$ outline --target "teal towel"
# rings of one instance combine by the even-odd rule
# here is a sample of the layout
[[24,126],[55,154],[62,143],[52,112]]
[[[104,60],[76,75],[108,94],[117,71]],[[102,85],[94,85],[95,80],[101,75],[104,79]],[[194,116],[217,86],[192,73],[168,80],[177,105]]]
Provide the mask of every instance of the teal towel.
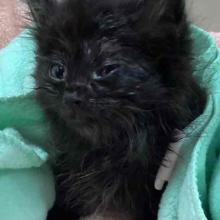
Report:
[[192,35],[194,40],[194,63],[195,69],[194,73],[201,85],[208,89],[208,102],[205,110],[203,114],[193,122],[185,129],[186,137],[183,142],[179,160],[175,170],[161,201],[158,219],[161,220],[203,220],[209,219],[220,220],[220,162],[220,76],[220,54],[214,39],[206,32],[194,26]]
[[47,153],[40,148],[47,140],[46,134],[48,128],[41,110],[34,100],[33,95],[34,81],[31,75],[34,67],[34,43],[28,37],[26,33],[16,39],[6,48],[0,50],[0,208],[0,220],[45,220],[48,210],[52,206],[54,199],[54,181],[50,170],[45,163],[48,157]]
[[[47,167],[46,163],[48,156],[46,152],[42,150],[48,140],[48,125],[41,110],[33,98],[34,86],[34,81],[31,75],[35,66],[34,59],[34,51],[35,47],[34,43],[30,38],[24,37],[27,33],[24,33],[17,38],[6,48],[0,51],[0,190],[0,219],[7,220],[45,220],[47,212],[52,205],[54,200],[54,184],[50,169]],[[220,140],[218,136],[220,129],[220,59],[219,52],[213,38],[206,32],[196,27],[192,27],[192,34],[195,44],[194,51],[195,55],[194,63],[195,69],[194,73],[200,83],[208,89],[209,93],[208,103],[203,114],[185,129],[186,136],[181,149],[181,156],[171,179],[161,201],[158,220],[203,220],[207,219],[220,220],[220,214],[218,206],[220,202],[220,195],[219,191],[220,181]]]

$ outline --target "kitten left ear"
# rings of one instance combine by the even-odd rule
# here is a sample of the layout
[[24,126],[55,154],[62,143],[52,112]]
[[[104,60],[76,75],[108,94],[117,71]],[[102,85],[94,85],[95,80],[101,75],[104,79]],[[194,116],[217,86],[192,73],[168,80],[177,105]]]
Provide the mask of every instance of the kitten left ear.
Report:
[[154,5],[154,14],[151,15],[158,19],[165,19],[169,20],[169,21],[177,24],[182,21],[183,18],[185,18],[185,0],[157,0],[153,2],[159,3]]

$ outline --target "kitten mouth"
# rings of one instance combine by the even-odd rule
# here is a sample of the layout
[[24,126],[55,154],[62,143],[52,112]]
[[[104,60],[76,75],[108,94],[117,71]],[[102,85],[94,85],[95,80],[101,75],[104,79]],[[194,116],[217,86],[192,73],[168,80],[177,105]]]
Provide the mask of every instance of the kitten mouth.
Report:
[[89,99],[89,103],[90,107],[97,108],[101,108],[112,107],[120,103],[118,102],[120,101],[116,101],[118,100],[108,98],[107,100],[106,98],[100,99],[96,99],[98,100],[91,98],[93,99]]
[[109,108],[110,107],[116,107],[119,103],[119,101],[111,99],[105,100],[107,99],[99,99],[97,100],[92,98],[85,102],[75,103],[68,106],[69,111],[72,111],[77,113],[80,112],[91,112],[93,113],[101,111]]
[[99,111],[97,107],[97,106],[88,105],[82,104],[78,104],[80,105],[74,105],[66,107],[63,112],[63,116],[64,120],[66,117],[68,121],[69,120],[73,122],[78,121],[83,121],[89,118],[95,118]]
[[116,101],[112,101],[100,100],[101,101],[92,100],[85,104],[85,103],[76,104],[69,106],[65,106],[64,110],[62,112],[63,118],[67,120],[71,121],[71,123],[83,123],[89,121],[93,121],[100,120],[100,117],[105,117],[110,115],[111,109],[114,109],[117,105],[120,102]]

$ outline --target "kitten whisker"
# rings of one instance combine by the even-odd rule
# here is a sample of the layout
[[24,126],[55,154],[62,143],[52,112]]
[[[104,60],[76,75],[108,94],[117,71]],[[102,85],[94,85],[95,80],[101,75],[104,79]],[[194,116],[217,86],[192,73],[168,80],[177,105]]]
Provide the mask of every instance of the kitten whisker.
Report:
[[50,94],[55,96],[58,95],[58,92],[53,89],[54,88],[48,87],[38,86],[40,87],[36,87],[33,89],[38,90],[44,90],[50,93]]

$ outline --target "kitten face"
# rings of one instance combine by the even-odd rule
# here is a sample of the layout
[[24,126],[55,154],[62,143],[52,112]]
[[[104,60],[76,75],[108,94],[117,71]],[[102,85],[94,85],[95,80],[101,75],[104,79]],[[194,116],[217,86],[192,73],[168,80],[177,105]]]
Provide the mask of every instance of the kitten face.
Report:
[[[188,26],[182,8],[183,2],[167,1],[160,0],[156,1],[137,1],[131,0],[127,2],[122,0],[117,3],[109,1],[97,1],[95,5],[93,0],[77,1],[79,0],[58,2],[50,0],[42,0],[39,2],[31,1],[32,13],[36,23],[33,33],[38,45],[36,78],[39,89],[38,96],[40,101],[47,111],[55,113],[65,121],[70,128],[79,124],[89,127],[91,132],[97,124],[106,126],[110,129],[120,127],[126,130],[128,126],[133,128],[137,122],[143,126],[155,127],[159,123],[163,129],[171,131],[176,128],[181,129],[193,118],[191,114],[192,107],[198,100],[197,93],[199,89],[191,74],[191,64],[190,60],[191,50],[191,43],[188,33]],[[142,123],[144,120],[148,125]]]
[[[43,92],[46,99],[60,107],[55,109],[66,118],[81,121],[87,117],[95,118],[108,117],[111,111],[122,111],[133,107],[142,110],[150,109],[152,105],[144,103],[142,98],[144,94],[153,100],[158,99],[158,95],[151,92],[148,93],[147,84],[150,80],[151,85],[154,89],[162,87],[159,76],[152,65],[145,56],[142,46],[140,37],[131,26],[127,17],[121,17],[121,13],[117,12],[111,12],[103,9],[96,15],[87,13],[84,21],[74,17],[67,17],[61,12],[67,10],[64,5],[57,8],[59,16],[49,23],[47,27],[48,34],[43,36],[45,38],[40,40],[38,61],[40,70],[43,65],[43,69],[38,71],[39,87],[48,88]],[[63,15],[63,21],[59,23],[62,18]],[[68,10],[74,11],[74,8]]]

